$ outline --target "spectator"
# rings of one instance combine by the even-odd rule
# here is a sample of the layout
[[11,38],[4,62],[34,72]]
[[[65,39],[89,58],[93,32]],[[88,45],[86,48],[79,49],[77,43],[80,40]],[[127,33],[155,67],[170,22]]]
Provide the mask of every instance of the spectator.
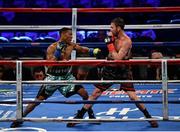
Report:
[[41,66],[37,67],[36,66],[33,70],[33,74],[32,72],[33,76],[32,74],[34,80],[44,80],[46,76],[45,73],[45,67]]

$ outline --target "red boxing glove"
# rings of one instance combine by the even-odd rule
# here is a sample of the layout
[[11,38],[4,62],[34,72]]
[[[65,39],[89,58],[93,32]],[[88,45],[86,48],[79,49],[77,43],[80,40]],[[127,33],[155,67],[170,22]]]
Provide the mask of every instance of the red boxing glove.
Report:
[[111,44],[107,44],[107,45],[109,52],[111,52],[115,51],[115,48],[113,43],[109,43]]

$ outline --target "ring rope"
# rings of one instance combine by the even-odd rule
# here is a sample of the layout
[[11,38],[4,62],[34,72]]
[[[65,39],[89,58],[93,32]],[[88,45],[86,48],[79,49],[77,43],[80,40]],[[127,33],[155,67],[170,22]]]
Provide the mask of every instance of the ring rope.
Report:
[[[78,66],[82,65],[95,66],[105,66],[112,65],[116,66],[121,64],[130,65],[148,65],[146,64],[155,65],[161,65],[161,63],[163,60],[167,60],[167,63],[170,64],[174,65],[176,64],[180,64],[180,59],[140,59],[136,60],[133,59],[129,60],[97,60],[78,60],[60,61],[56,61],[40,60],[42,61],[36,60],[24,60],[19,62],[22,62],[24,66],[40,66],[44,65],[49,66]],[[2,60],[1,59],[0,64],[6,64],[12,65],[14,66],[17,62],[18,61],[10,60]]]
[[[153,25],[149,24],[145,24],[143,25],[125,25],[125,29],[176,29],[180,28],[180,24],[151,24]],[[95,29],[99,30],[97,29],[106,30],[104,29],[109,30],[109,25],[77,25],[77,29]]]
[[[163,119],[151,118],[145,118],[141,119],[137,118],[119,119],[71,119],[67,118],[69,119],[65,118],[23,118],[22,121],[28,121],[43,122],[64,122],[68,123],[67,122],[77,123],[81,123],[85,122],[83,123],[87,122],[94,123],[98,122],[96,123],[103,122],[125,122],[129,121],[127,122],[132,121],[150,121],[154,120],[159,121],[163,121]],[[17,120],[12,118],[7,118],[5,119],[0,119],[0,122],[15,121]],[[168,119],[168,120],[175,121],[180,121],[179,119],[170,119],[172,118]]]
[[46,84],[60,85],[64,85],[77,84],[97,84],[102,83],[100,84],[109,83],[115,84],[124,83],[162,83],[162,81],[160,80],[61,80],[59,81],[22,81],[22,83],[29,84],[43,84],[41,83]]
[[130,13],[134,12],[138,13],[137,12],[143,13],[141,12],[176,12],[180,11],[180,6],[175,6],[177,7],[136,7],[120,8],[78,8],[77,10],[78,12],[87,13],[102,13],[106,12],[104,13],[119,12],[128,12],[126,13],[130,12]]
[[117,64],[134,65],[148,65],[146,64],[154,65],[152,64],[156,65],[160,65],[163,60],[167,60],[167,63],[170,64],[180,64],[180,59],[158,59],[160,60],[154,59],[141,59],[143,60],[137,59],[139,60],[112,60],[114,61],[106,60],[77,60],[61,61],[56,62],[52,61],[38,61],[40,60],[34,61],[23,61],[23,65],[29,66],[33,66],[33,64],[37,65],[37,64],[39,65],[44,64],[42,65],[47,64],[51,65],[53,64],[58,65],[62,65],[66,66],[73,65],[77,66],[82,65],[93,65],[104,66],[108,65],[107,66],[111,64]]
[[[76,101],[72,100],[62,101],[38,101],[27,100],[23,101],[23,104],[38,103],[51,103],[55,104],[53,103],[62,104],[123,104],[127,103],[128,104],[141,103],[150,104],[148,103],[155,104],[162,104],[163,101],[134,101],[118,100],[104,100],[94,101],[84,100]],[[0,104],[16,104],[16,101],[0,101]],[[168,103],[175,104],[180,104],[180,100],[172,100],[168,101]]]
[[[128,12],[126,13],[131,12],[129,13],[136,12],[142,12],[140,13],[145,12],[178,12],[180,11],[180,7],[178,6],[174,7],[136,7],[120,8],[77,8],[77,12],[86,13],[104,13],[121,12]],[[0,12],[13,12],[26,13],[30,13],[34,12],[33,13],[37,12],[46,13],[55,13],[62,12],[60,13],[68,12],[72,12],[73,8],[72,9],[70,8],[0,8]]]
[[[55,30],[60,29],[64,27],[69,27],[69,28],[73,26],[67,25],[54,25],[56,26],[50,25],[45,25],[47,26],[39,25],[12,25],[14,26],[10,25],[1,25],[0,28],[0,30]],[[145,24],[143,25],[127,25],[126,24],[125,29],[178,29],[180,28],[180,24]],[[109,25],[78,25],[76,26],[77,30],[80,29],[88,29],[105,30],[109,30]]]
[[[145,84],[150,83],[157,84],[162,83],[162,80],[101,80],[97,81],[93,80],[73,80],[69,81],[65,80],[64,81],[60,80],[62,81],[50,81],[52,82],[48,81],[22,81],[22,84],[41,84],[56,85],[64,85],[79,84],[89,84],[110,83],[116,84],[123,83],[132,83]],[[0,84],[13,84],[17,83],[17,81],[0,81]],[[180,81],[180,80],[169,80],[166,82],[171,83],[179,83]]]
[[[148,47],[149,46],[178,46],[180,45],[180,41],[165,42],[159,41],[157,42],[133,42],[133,46],[136,46],[134,47],[139,46],[137,47],[142,46],[140,47],[144,46]],[[8,44],[8,45],[4,43],[1,42],[0,45],[3,47],[22,47],[27,46],[25,47],[40,46],[45,47],[49,46],[50,43],[48,42],[37,42],[39,43],[33,42],[23,42],[23,45],[22,43],[14,42],[12,43],[14,44]],[[82,42],[81,45],[89,47],[88,46],[95,44],[96,48],[97,46],[102,47],[100,46],[104,47],[106,45],[102,45],[106,43],[102,42]]]
[[[147,64],[154,64],[159,65],[161,64],[161,60],[153,59],[155,60],[148,59],[150,60],[115,60],[111,61],[103,60],[77,60],[61,61],[53,61],[41,60],[43,61],[36,60],[32,60],[34,61],[28,60],[22,61],[23,65],[28,66],[46,65],[49,66],[75,66],[86,65],[90,66],[88,65],[95,66],[104,66],[112,64],[132,64],[130,65],[134,64],[138,65]],[[180,59],[178,60],[175,61],[180,63]],[[1,60],[0,62],[1,64]]]
[[[156,64],[156,63],[160,65],[161,61],[162,60],[158,60],[156,59],[152,60],[148,59],[150,60],[116,60],[112,61],[102,60],[77,60],[61,61],[57,61],[41,60],[42,61],[36,60],[24,60],[20,62],[22,62],[24,66],[40,66],[44,65],[49,66],[76,66],[85,65],[98,66],[96,65],[101,66],[103,66],[111,64],[140,64],[144,63],[147,64],[152,63]],[[13,65],[17,64],[16,63],[16,61],[12,60],[2,60],[1,62],[0,60],[0,64],[6,64],[11,63]],[[180,63],[180,60],[179,61]]]

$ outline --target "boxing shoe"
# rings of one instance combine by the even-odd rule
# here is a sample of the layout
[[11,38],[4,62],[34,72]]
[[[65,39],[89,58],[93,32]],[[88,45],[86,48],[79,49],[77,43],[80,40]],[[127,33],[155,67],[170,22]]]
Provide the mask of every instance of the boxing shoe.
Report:
[[158,121],[153,120],[151,121],[149,121],[149,122],[151,126],[151,127],[156,128],[159,126],[157,122]]
[[[85,113],[81,113],[83,112],[80,110],[78,110],[78,111],[75,115],[74,119],[83,119],[83,117]],[[69,127],[73,127],[77,124],[79,123],[67,123],[67,125],[65,126]]]
[[14,121],[10,126],[10,128],[14,128],[19,127],[23,124],[23,121]]
[[[92,109],[91,107],[88,111],[89,120],[90,119],[96,119],[96,118]],[[93,123],[94,125],[98,125],[102,124],[98,122],[97,123]]]

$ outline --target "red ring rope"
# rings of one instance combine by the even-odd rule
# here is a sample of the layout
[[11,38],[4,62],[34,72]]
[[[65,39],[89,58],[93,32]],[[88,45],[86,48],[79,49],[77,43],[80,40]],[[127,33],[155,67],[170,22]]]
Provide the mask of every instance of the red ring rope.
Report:
[[60,66],[58,65],[66,66],[70,66],[68,65],[75,66],[79,66],[81,65],[90,66],[88,65],[93,66],[103,66],[111,64],[117,64],[115,65],[120,64],[120,65],[124,64],[129,65],[135,64],[135,65],[139,64],[144,65],[142,64],[147,64],[151,63],[153,65],[160,65],[161,63],[161,61],[159,60],[153,60],[155,61],[149,60],[150,61],[146,60],[139,61],[137,60],[116,60],[112,61],[102,60],[71,60],[67,61],[60,61],[56,62],[52,61],[35,61],[37,62],[31,61],[24,61],[24,63],[23,64],[27,66],[36,66],[37,64],[40,65],[53,65]]
[[[148,65],[146,64],[155,65],[161,65],[161,60],[156,59],[154,60],[116,60],[112,61],[106,60],[77,60],[61,61],[55,61],[39,60],[28,60],[22,61],[23,63],[23,65],[28,66],[38,66],[42,65],[51,66],[78,66],[82,65],[101,66],[112,64],[120,65],[124,64],[129,65]],[[7,61],[3,60],[4,61],[0,61],[1,66],[3,64],[15,65],[16,63],[16,61],[12,61],[8,60]],[[168,60],[169,63],[167,64],[171,63],[169,64],[180,64],[180,60]]]
[[[23,65],[28,66],[38,66],[43,65],[50,66],[54,65],[52,66],[78,66],[82,65],[101,66],[112,64],[116,64],[123,65],[121,64],[132,65],[148,65],[146,64],[155,65],[161,65],[161,60],[159,59],[151,60],[146,59],[144,60],[116,60],[112,61],[106,60],[77,60],[61,61],[55,61],[39,60],[28,60],[22,61]],[[0,65],[4,64],[5,65],[14,65],[15,67],[16,61],[8,60],[2,60],[1,62],[0,60]],[[171,65],[180,64],[180,59],[171,59],[167,60],[167,63]]]

